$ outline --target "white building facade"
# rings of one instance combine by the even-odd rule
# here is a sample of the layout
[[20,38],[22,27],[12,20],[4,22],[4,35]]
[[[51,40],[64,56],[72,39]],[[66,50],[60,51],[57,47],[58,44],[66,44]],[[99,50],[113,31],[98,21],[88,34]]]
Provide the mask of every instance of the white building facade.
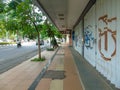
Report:
[[119,49],[120,37],[120,0],[96,0],[96,2],[87,13],[84,17],[84,19],[80,21],[78,25],[74,28],[73,47],[94,67],[104,76],[113,84],[118,88],[120,88],[120,67],[119,69],[120,63],[120,47]]

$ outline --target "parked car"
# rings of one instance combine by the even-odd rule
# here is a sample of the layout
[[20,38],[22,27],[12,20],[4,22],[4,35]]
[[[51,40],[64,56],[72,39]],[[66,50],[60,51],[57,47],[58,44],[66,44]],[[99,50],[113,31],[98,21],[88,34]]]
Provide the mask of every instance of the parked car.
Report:
[[[40,45],[44,45],[44,40],[40,40]],[[36,45],[38,45],[38,39],[36,42]]]

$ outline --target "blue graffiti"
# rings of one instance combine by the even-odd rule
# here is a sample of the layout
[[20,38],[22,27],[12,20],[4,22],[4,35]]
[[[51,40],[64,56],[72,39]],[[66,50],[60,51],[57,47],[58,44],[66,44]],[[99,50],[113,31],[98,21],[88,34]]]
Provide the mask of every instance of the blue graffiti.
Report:
[[92,49],[93,48],[94,40],[93,32],[90,30],[90,26],[86,27],[86,28],[84,32],[84,36],[85,44],[86,48],[88,48]]

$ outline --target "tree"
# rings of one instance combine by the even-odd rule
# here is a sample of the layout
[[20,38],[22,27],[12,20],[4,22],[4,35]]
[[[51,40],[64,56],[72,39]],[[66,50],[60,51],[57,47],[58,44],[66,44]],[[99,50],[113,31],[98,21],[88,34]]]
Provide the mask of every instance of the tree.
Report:
[[[0,6],[0,13],[4,14],[3,17],[4,15],[3,19],[4,17],[3,21],[4,19],[3,23],[4,22],[4,28],[7,30],[5,31],[15,31],[17,33],[17,37],[21,31],[23,35],[31,38],[35,38],[37,35],[38,39],[38,43],[40,43],[40,30],[42,30],[42,21],[43,23],[42,16],[43,16],[41,12],[36,11],[36,9],[39,9],[34,5],[33,5],[31,0],[13,0],[9,3],[3,8],[2,6],[4,6],[5,5],[2,5],[3,3],[2,4],[0,3],[1,6]],[[40,44],[38,44],[39,54],[39,58],[41,58],[41,55]],[[1,28],[2,26],[3,28],[2,24],[3,25],[2,23]]]
[[4,38],[4,37],[6,33],[5,27],[3,21],[0,21],[0,38]]
[[45,29],[41,32],[44,34],[41,34],[50,38],[50,48],[52,44],[54,46],[52,47],[57,46],[58,46],[57,42],[55,37],[60,38],[62,38],[62,34],[60,33],[56,27],[47,20],[44,22],[43,28]]
[[2,1],[4,0],[0,0],[0,37],[3,38],[4,38],[5,35],[6,37],[6,32],[7,32],[5,28],[5,23],[4,22],[5,16],[5,12],[6,4]]
[[[6,38],[10,38],[11,35],[15,34],[16,30],[19,30],[19,26],[21,25],[18,25],[18,21],[20,21],[15,17],[17,17],[16,12],[16,8],[18,4],[19,3],[14,2],[17,1],[17,2],[22,0],[14,0],[16,1],[12,0],[11,2],[3,1],[5,0],[0,0],[0,21],[2,22],[2,26],[1,24],[2,27],[0,27],[3,34],[4,32],[2,31],[5,31],[7,36],[6,37]],[[3,26],[5,28],[2,28]],[[14,9],[13,7],[14,5]]]
[[4,11],[4,7],[6,6],[5,3],[4,4],[2,0],[0,0],[0,13],[3,13]]
[[19,3],[19,5],[17,7],[16,11],[19,18],[21,19],[22,23],[25,23],[21,25],[24,25],[31,26],[31,29],[33,29],[32,26],[34,27],[34,31],[35,29],[38,39],[38,46],[39,54],[39,58],[41,58],[41,54],[40,43],[40,30],[42,30],[42,24],[41,24],[43,20],[42,17],[43,17],[42,12],[34,11],[38,9],[35,5],[34,6],[30,0],[24,0],[23,2]]

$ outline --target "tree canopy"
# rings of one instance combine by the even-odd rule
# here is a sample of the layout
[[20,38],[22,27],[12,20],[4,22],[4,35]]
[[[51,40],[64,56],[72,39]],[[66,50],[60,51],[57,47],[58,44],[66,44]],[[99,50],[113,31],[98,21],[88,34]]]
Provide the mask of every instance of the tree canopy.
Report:
[[[10,35],[15,36],[13,37],[18,39],[20,37],[22,38],[27,37],[31,39],[33,39],[38,38],[38,43],[40,43],[39,39],[40,39],[40,34],[42,38],[47,38],[45,37],[54,38],[56,37],[61,38],[62,36],[59,32],[55,26],[46,19],[47,17],[41,12],[37,6],[33,4],[32,0],[11,0],[11,1],[7,3],[6,4],[4,0],[0,0],[0,38],[5,38],[3,37],[9,38],[10,36]],[[5,36],[8,35],[8,34],[5,33],[9,33],[9,35],[9,36]],[[40,46],[37,47],[40,49]]]

